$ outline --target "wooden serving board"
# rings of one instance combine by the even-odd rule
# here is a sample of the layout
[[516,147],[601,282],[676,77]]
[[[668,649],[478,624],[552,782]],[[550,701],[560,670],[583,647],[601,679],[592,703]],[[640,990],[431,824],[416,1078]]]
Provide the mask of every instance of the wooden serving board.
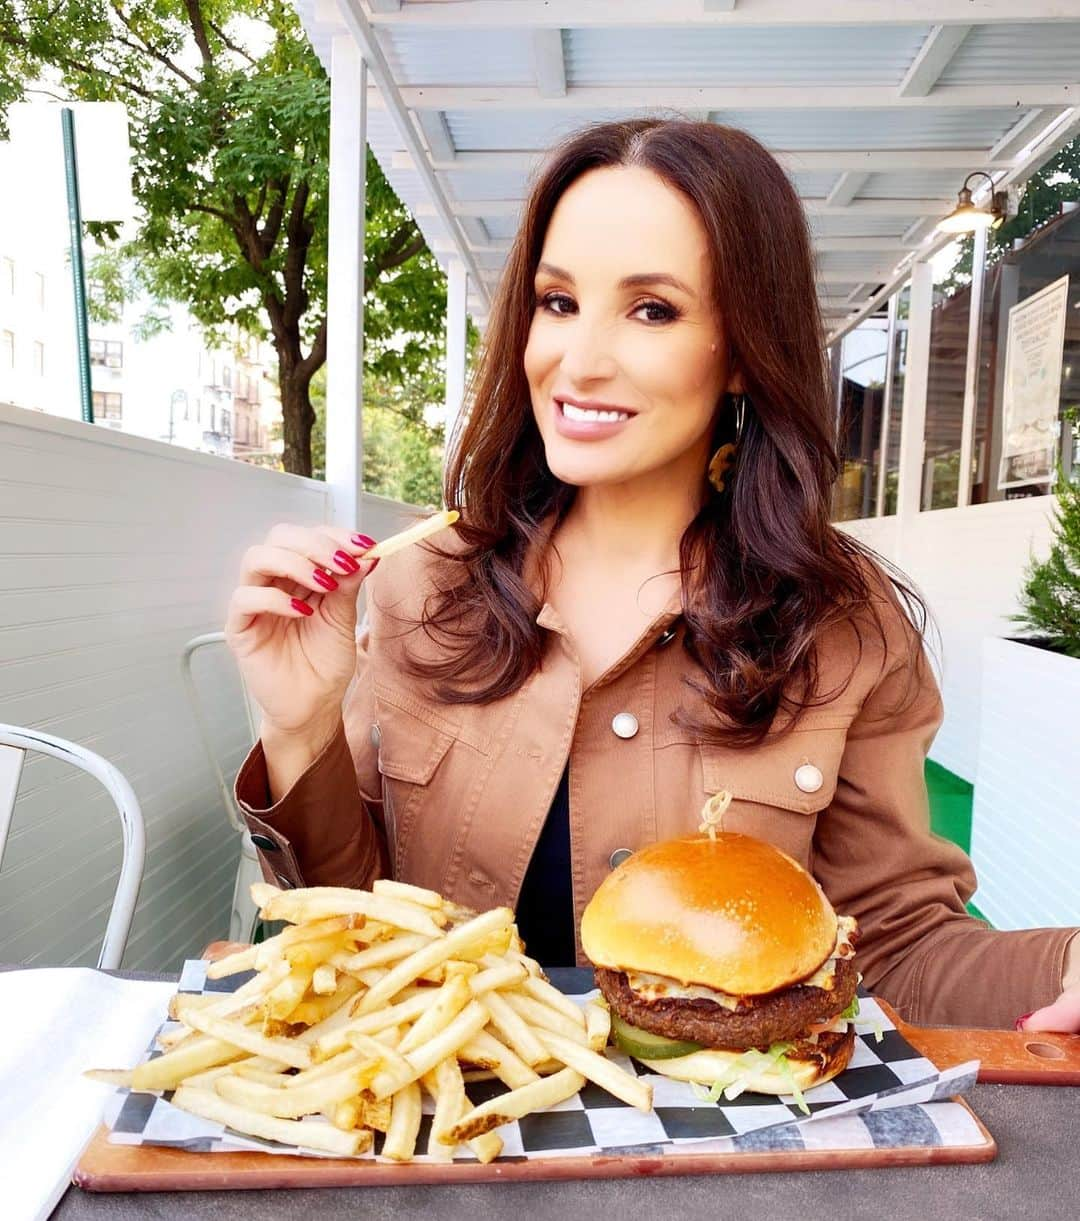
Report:
[[[998,1146],[981,1121],[973,1117],[983,1140],[970,1146],[789,1150],[722,1153],[669,1149],[662,1153],[552,1157],[515,1161],[399,1164],[369,1160],[322,1159],[248,1152],[202,1154],[154,1146],[111,1145],[104,1125],[95,1133],[72,1177],[75,1185],[96,1192],[236,1190],[244,1189],[427,1185],[478,1182],[650,1177],[983,1163],[995,1159]],[[956,1100],[970,1112],[963,1099]]]

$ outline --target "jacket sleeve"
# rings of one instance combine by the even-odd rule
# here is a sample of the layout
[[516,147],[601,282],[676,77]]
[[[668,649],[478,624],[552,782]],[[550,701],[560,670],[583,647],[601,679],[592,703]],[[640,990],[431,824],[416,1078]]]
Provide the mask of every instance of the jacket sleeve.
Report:
[[344,702],[342,722],[324,750],[276,803],[270,804],[267,771],[261,743],[256,743],[238,773],[235,786],[236,799],[255,840],[265,879],[283,886],[337,886],[366,887],[389,871],[376,744],[371,740],[371,728],[376,720],[368,650],[368,632],[358,641],[356,675]]
[[1078,930],[1069,927],[996,932],[966,912],[965,905],[977,888],[971,860],[959,847],[931,833],[924,767],[926,755],[943,717],[939,689],[921,643],[907,627],[893,634],[878,680],[849,731],[834,801],[820,818],[815,835],[814,871],[838,913],[856,917],[862,931],[856,959],[868,990],[890,1002],[906,1020],[919,1024],[1011,1028],[1016,1018],[1052,1002],[1060,994],[1067,944]]

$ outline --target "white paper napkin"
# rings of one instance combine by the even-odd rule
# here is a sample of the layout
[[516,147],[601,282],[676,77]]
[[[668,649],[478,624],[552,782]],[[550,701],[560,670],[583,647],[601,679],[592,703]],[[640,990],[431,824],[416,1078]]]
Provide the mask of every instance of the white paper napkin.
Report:
[[96,1067],[131,1067],[141,1056],[177,987],[173,982],[144,982],[116,979],[86,968],[43,968],[0,973],[0,1176],[4,1189],[3,1215],[7,1221],[28,1221],[47,1217],[67,1187],[76,1161],[99,1121],[110,1087],[83,1079],[83,1070]]

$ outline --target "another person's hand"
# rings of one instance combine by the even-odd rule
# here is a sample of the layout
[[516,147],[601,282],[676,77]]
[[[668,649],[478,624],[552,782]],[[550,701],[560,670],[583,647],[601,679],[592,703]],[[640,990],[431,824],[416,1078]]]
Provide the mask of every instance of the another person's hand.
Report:
[[1064,989],[1058,998],[1050,1005],[1025,1015],[1017,1020],[1016,1028],[1028,1032],[1039,1031],[1080,1033],[1080,934],[1076,934],[1067,947],[1064,975]]
[[362,582],[379,561],[364,562],[362,555],[376,543],[367,536],[331,527],[308,528],[281,524],[270,531],[264,543],[251,547],[244,556],[239,583],[229,603],[225,634],[244,681],[264,715],[261,734],[265,748],[272,740],[290,742],[312,759],[331,736],[341,716],[342,701],[354,672],[357,601]]

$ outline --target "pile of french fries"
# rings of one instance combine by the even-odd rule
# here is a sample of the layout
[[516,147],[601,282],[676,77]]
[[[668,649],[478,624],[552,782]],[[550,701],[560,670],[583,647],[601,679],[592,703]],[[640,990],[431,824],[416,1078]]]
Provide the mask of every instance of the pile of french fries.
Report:
[[[88,1076],[141,1091],[174,1090],[172,1105],[244,1133],[334,1155],[353,1156],[370,1151],[376,1130],[385,1133],[381,1156],[407,1162],[416,1152],[424,1090],[434,1099],[434,1115],[426,1153],[432,1160],[452,1161],[457,1146],[465,1143],[482,1163],[493,1160],[503,1149],[497,1127],[572,1097],[589,1079],[628,1104],[648,1112],[652,1089],[603,1056],[610,1032],[610,1013],[599,999],[579,1007],[550,984],[535,961],[525,955],[509,907],[473,914],[431,891],[389,880],[378,880],[370,892],[340,888],[280,889],[258,882],[251,891],[264,919],[288,922],[284,932],[209,965],[209,978],[255,969],[256,975],[232,993],[177,994],[169,1013],[181,1026],[158,1038],[165,1052],[131,1070],[95,1070]],[[509,1091],[475,1107],[467,1097],[467,1082],[494,1077]]]

